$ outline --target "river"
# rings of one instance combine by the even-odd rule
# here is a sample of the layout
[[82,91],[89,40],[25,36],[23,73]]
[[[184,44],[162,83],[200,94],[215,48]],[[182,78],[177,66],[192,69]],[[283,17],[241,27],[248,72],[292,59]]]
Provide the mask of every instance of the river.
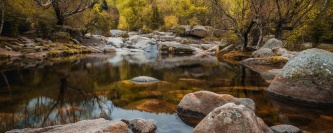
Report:
[[[42,127],[75,122],[87,119],[105,118],[110,120],[126,118],[130,119],[137,118],[152,119],[157,123],[157,133],[184,133],[191,132],[195,123],[182,120],[175,111],[177,105],[184,95],[201,90],[207,90],[222,94],[228,94],[238,97],[252,98],[256,104],[256,114],[263,119],[268,126],[280,124],[292,124],[304,130],[313,132],[326,131],[333,131],[333,110],[302,107],[279,101],[269,97],[265,90],[270,84],[258,73],[241,65],[218,61],[214,56],[205,56],[161,54],[140,54],[113,54],[109,55],[99,54],[86,55],[63,58],[44,60],[34,64],[27,63],[18,67],[11,66],[4,60],[1,65],[0,88],[0,133],[13,129]],[[150,84],[134,84],[129,80],[138,76],[148,76],[156,78],[161,82]]]

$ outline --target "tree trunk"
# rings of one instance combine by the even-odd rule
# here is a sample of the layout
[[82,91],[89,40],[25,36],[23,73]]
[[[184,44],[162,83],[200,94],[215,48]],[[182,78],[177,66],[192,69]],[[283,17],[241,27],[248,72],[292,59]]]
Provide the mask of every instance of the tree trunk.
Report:
[[250,32],[251,31],[253,26],[254,26],[255,22],[253,21],[252,21],[249,26],[248,26],[246,31],[244,32],[242,36],[243,36],[244,41],[243,44],[242,51],[246,51],[247,50],[248,40],[248,36]]
[[0,36],[1,34],[3,29],[4,21],[4,14],[5,16],[4,11],[4,0],[1,0],[1,8],[2,10],[1,13],[2,11],[1,15],[2,17],[1,18],[0,31]]
[[60,9],[59,6],[58,2],[55,0],[53,0],[52,3],[53,8],[55,12],[57,20],[57,25],[64,25],[64,18],[63,14],[62,14]]
[[248,33],[244,33],[243,37],[244,39],[244,43],[242,49],[242,51],[245,51],[247,49],[248,41]]
[[282,36],[282,26],[281,22],[279,22],[276,27],[275,34],[275,38],[279,40],[281,40]]

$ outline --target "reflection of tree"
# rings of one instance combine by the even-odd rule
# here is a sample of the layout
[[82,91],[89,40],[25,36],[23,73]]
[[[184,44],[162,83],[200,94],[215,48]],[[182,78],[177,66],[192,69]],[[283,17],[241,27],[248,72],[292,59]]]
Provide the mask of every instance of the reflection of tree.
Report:
[[8,90],[10,94],[10,98],[12,96],[11,92],[10,85],[6,76],[2,70],[1,74],[7,86]]
[[[80,108],[80,106],[77,106],[75,102],[82,101],[81,106],[91,106],[90,108],[85,107],[85,109],[93,109],[96,103],[100,111],[99,118],[112,119],[108,116],[111,116],[112,108],[112,107],[107,106],[103,106],[107,104],[101,98],[103,97],[100,97],[92,92],[85,91],[85,90],[72,87],[68,84],[67,79],[66,77],[60,79],[61,84],[60,87],[58,97],[54,104],[52,106],[50,103],[50,108],[48,112],[43,119],[41,126],[48,126],[50,122],[53,123],[57,123],[57,120],[59,120],[60,124],[71,123],[81,120],[79,119],[83,117],[80,115],[87,115],[86,113],[92,112],[92,110],[85,110]],[[52,120],[51,120],[50,115],[56,112],[57,113],[56,118]],[[92,114],[88,115],[89,116]]]

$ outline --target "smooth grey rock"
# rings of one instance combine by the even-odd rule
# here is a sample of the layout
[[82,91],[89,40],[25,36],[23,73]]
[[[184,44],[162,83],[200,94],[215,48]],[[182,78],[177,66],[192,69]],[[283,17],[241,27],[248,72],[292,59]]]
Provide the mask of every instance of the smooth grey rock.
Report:
[[290,125],[278,125],[270,127],[274,133],[302,133],[302,130],[294,126]]
[[254,111],[248,108],[243,105],[237,105],[234,103],[228,103],[224,105],[217,108],[216,108],[211,112],[193,129],[193,133],[227,133],[231,132],[244,133],[273,133],[273,132],[263,121],[263,120],[255,115]]
[[159,37],[160,41],[176,41],[175,36],[164,35],[166,36],[161,36]]
[[110,30],[110,32],[112,35],[112,37],[120,37],[127,32],[125,31],[115,29],[111,29],[113,30]]
[[281,56],[287,54],[288,54],[288,50],[284,48],[276,47],[272,49],[273,53],[277,56]]
[[138,119],[134,119],[130,120],[122,119],[121,121],[125,122],[129,127],[132,131],[134,133],[155,133],[155,131],[157,128],[155,124],[154,120],[150,120]]
[[283,42],[282,41],[275,38],[272,38],[268,40],[261,48],[267,48],[272,49],[276,47],[283,48]]
[[107,40],[107,45],[111,45],[117,48],[121,48],[124,43],[123,40],[123,38],[117,37],[108,37]]
[[155,78],[146,76],[140,76],[133,78],[129,81],[131,81],[135,83],[142,83],[140,84],[152,83],[159,82],[159,80]]
[[271,57],[275,55],[273,51],[271,49],[267,48],[262,48],[260,49],[259,49],[255,51],[252,53],[252,57],[256,58]]
[[255,103],[252,99],[248,98],[237,98],[241,103],[241,104],[245,105],[249,108],[255,111]]

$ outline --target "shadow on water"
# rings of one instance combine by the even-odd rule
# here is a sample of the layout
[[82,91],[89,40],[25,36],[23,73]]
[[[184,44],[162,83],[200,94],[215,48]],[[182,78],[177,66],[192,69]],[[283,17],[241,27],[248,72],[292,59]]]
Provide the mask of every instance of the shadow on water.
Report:
[[[315,112],[320,115],[309,115],[305,114],[310,110],[305,111],[301,110],[305,117],[295,117],[292,112],[296,109],[286,110],[285,105],[280,105],[266,95],[265,90],[269,84],[257,73],[248,68],[241,66],[217,61],[216,57],[206,56],[197,57],[192,55],[181,56],[167,55],[159,55],[147,53],[142,54],[137,53],[130,55],[117,54],[113,55],[91,55],[80,57],[71,57],[67,59],[47,61],[40,62],[32,67],[27,67],[3,70],[0,79],[0,132],[18,128],[39,127],[70,123],[82,120],[89,119],[103,118],[111,120],[125,118],[131,119],[136,118],[153,119],[156,121],[158,128],[157,132],[190,132],[194,128],[188,125],[194,125],[198,122],[184,122],[178,117],[175,111],[177,105],[184,95],[193,92],[201,90],[207,90],[219,93],[230,94],[236,97],[247,97],[253,99],[256,104],[256,114],[260,117],[269,125],[274,125],[284,123],[289,123],[294,124],[309,131],[316,131],[316,129],[312,129],[309,123],[302,123],[302,121],[312,119],[312,124],[321,123],[319,132],[333,128],[324,122],[332,122],[333,115],[322,112]],[[162,81],[150,84],[137,84],[130,82],[130,79],[138,76],[151,76]],[[320,119],[313,120],[316,116]],[[1,66],[7,68],[11,67]]]

